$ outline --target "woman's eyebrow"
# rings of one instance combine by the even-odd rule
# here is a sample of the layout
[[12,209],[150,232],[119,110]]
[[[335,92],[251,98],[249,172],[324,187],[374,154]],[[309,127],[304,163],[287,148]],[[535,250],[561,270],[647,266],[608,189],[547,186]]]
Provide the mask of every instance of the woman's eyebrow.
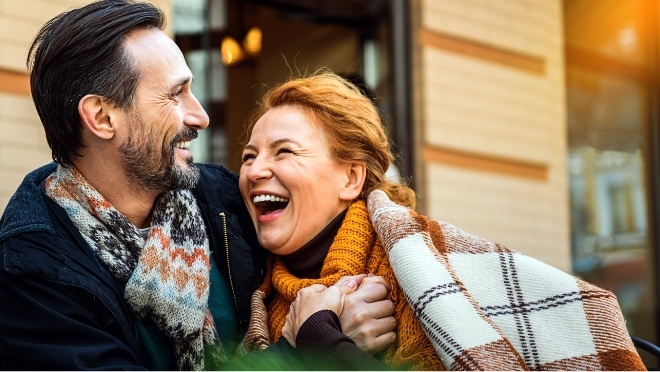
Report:
[[[287,138],[283,138],[273,141],[269,146],[270,148],[274,148],[285,143],[292,143],[298,146],[302,147],[299,142],[293,139]],[[247,144],[244,146],[244,150],[251,150],[255,151],[257,150],[257,146],[251,144]]]
[[293,139],[289,138],[281,138],[283,139],[279,139],[271,143],[270,147],[275,147],[280,145],[284,143],[292,143],[298,146],[301,146],[300,143]]

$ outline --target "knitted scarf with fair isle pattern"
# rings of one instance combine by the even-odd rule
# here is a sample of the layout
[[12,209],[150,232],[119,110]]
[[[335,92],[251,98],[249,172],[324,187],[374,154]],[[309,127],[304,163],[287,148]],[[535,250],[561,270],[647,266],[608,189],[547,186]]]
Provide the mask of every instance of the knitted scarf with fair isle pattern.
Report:
[[136,226],[132,224],[98,193],[76,169],[58,166],[57,170],[45,182],[46,194],[65,210],[86,241],[116,279],[125,284],[125,299],[138,318],[144,321],[152,321],[174,342],[177,365],[180,370],[201,370],[206,362],[224,362],[226,359],[208,307],[210,260],[209,244],[201,214],[190,190],[170,191],[159,196],[153,208],[151,225],[147,239],[143,238]]
[[465,232],[447,223],[434,221],[392,202],[383,191],[377,190],[368,196],[368,208],[372,223],[386,251],[397,280],[433,346],[447,367],[456,370],[646,370],[631,340],[615,295],[534,259]]

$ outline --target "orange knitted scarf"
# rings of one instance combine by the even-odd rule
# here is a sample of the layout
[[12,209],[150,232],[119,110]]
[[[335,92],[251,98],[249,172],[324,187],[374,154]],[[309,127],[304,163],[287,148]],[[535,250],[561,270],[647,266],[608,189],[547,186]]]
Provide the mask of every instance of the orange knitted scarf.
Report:
[[295,300],[298,291],[310,285],[319,283],[328,286],[332,285],[340,278],[347,275],[356,275],[362,273],[372,273],[383,277],[392,286],[388,296],[395,306],[395,317],[397,321],[397,342],[384,352],[384,362],[397,369],[405,368],[415,370],[446,370],[426,336],[413,311],[408,304],[397,282],[385,252],[370,222],[366,204],[362,201],[357,201],[350,206],[325,260],[321,272],[320,279],[301,279],[291,274],[279,258],[275,258],[272,268],[271,281],[266,280],[260,290],[267,294],[274,289],[276,293],[268,306],[268,325],[271,342],[276,342],[280,337],[291,302]]

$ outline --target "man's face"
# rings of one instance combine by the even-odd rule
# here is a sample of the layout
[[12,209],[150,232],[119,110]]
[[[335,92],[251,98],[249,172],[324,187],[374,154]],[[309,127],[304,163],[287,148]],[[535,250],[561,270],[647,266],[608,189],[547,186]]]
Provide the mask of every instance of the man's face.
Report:
[[186,128],[181,131],[168,143],[161,140],[158,131],[148,124],[138,113],[134,113],[129,122],[129,135],[120,148],[123,164],[130,179],[148,189],[161,191],[168,190],[189,189],[194,187],[199,177],[199,170],[194,166],[192,156],[187,155],[185,167],[180,166],[175,155],[175,150],[187,147],[181,142],[188,142],[197,137],[197,131]]
[[145,29],[135,31],[128,35],[125,42],[126,51],[134,60],[141,75],[135,94],[135,101],[132,107],[124,111],[123,119],[128,129],[127,134],[120,148],[124,168],[129,178],[145,188],[160,191],[176,189],[188,189],[194,187],[199,177],[199,171],[194,165],[189,149],[190,141],[197,137],[197,131],[206,128],[209,122],[208,116],[191,91],[192,75],[178,47],[165,33],[155,29]]

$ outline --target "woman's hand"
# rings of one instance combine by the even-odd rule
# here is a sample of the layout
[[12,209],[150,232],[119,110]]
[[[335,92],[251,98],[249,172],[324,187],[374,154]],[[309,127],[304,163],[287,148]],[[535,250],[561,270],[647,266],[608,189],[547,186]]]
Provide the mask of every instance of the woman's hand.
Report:
[[397,320],[393,317],[394,305],[386,296],[390,288],[387,282],[380,276],[362,274],[354,276],[347,276],[340,279],[335,285],[328,288],[320,284],[313,285],[299,291],[296,299],[291,305],[282,334],[294,348],[298,331],[303,323],[314,313],[323,310],[331,310],[339,317],[343,332],[356,343],[359,348],[373,355],[393,344],[396,339],[395,329]]
[[[363,279],[356,291],[347,295],[344,300],[343,311],[339,316],[343,333],[352,339],[360,349],[373,355],[393,344],[396,339],[396,321],[393,315],[394,311],[394,304],[386,297],[390,287],[383,277],[377,276],[369,276]],[[343,277],[338,283],[342,281]]]
[[332,310],[339,318],[343,312],[344,304],[344,300],[346,295],[353,292],[358,287],[358,283],[354,278],[343,282],[339,285],[329,287],[319,284],[312,285],[298,291],[296,299],[290,306],[289,312],[286,318],[286,322],[282,331],[283,335],[292,346],[295,347],[295,342],[298,331],[303,323],[313,314],[318,311],[325,310]]

